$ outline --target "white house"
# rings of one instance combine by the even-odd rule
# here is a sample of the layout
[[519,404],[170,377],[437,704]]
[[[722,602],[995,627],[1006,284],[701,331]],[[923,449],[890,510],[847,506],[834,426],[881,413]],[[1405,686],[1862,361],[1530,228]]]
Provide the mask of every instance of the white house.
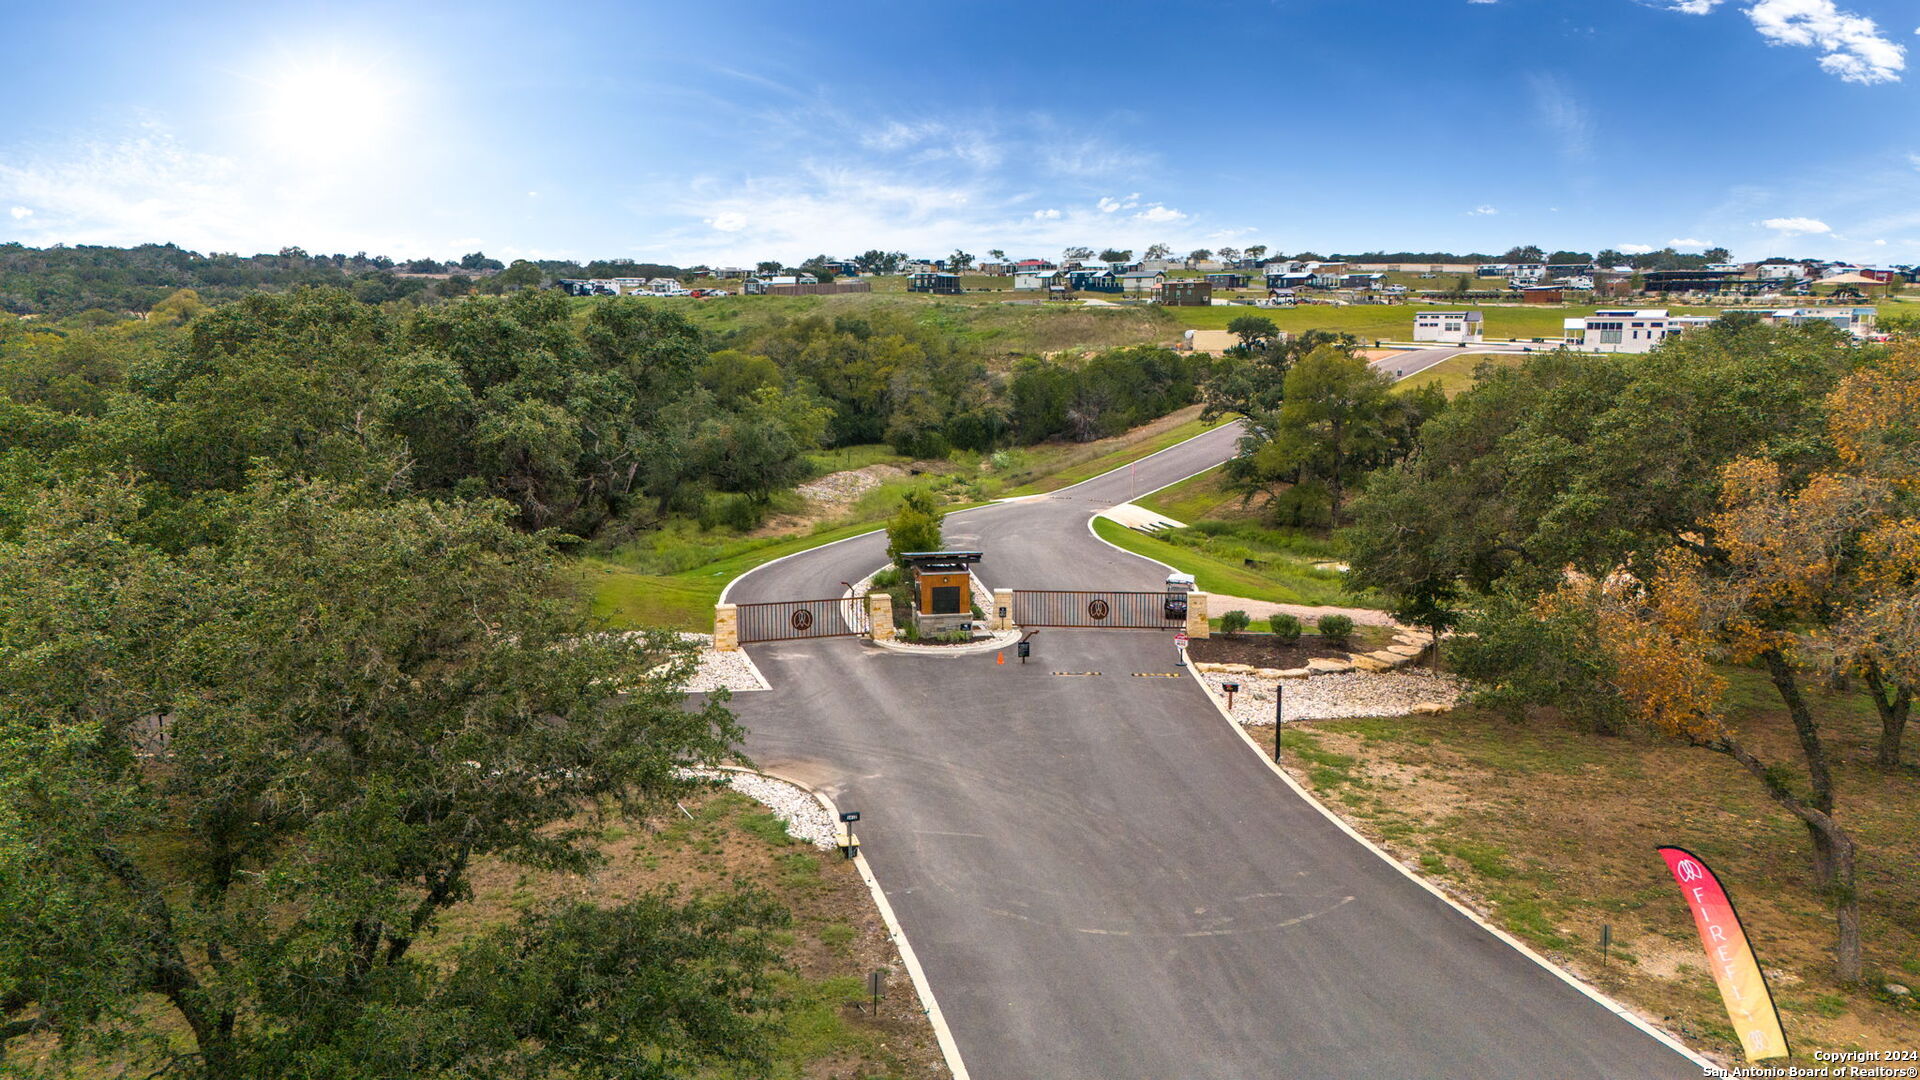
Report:
[[1430,342],[1464,344],[1479,343],[1484,340],[1484,314],[1478,311],[1421,311],[1416,313],[1413,340],[1417,342]]
[[1516,286],[1536,284],[1542,281],[1546,277],[1547,267],[1542,263],[1523,263],[1510,266],[1509,279],[1510,283]]
[[1014,286],[1015,290],[1044,290],[1059,282],[1061,276],[1060,271],[1052,269],[1024,269],[1015,274]]
[[1567,347],[1581,351],[1609,353],[1642,353],[1651,351],[1659,342],[1686,330],[1712,323],[1715,318],[1708,316],[1670,316],[1665,309],[1633,310],[1598,310],[1590,317],[1564,319],[1565,341]]
[[1796,326],[1814,322],[1826,322],[1857,337],[1866,337],[1874,331],[1877,320],[1877,309],[1873,307],[1822,307],[1818,308],[1786,308],[1762,313],[1764,319],[1771,324]]
[[1159,271],[1143,270],[1118,274],[1121,283],[1122,291],[1127,293],[1152,294],[1166,279],[1166,275]]

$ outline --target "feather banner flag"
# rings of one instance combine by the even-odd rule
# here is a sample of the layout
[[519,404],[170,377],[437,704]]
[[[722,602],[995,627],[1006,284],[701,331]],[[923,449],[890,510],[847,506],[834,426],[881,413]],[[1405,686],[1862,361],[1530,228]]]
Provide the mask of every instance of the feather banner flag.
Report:
[[1692,913],[1709,961],[1709,966],[1748,1061],[1789,1056],[1790,1052],[1771,995],[1734,906],[1714,874],[1703,861],[1680,847],[1657,848],[1679,884]]

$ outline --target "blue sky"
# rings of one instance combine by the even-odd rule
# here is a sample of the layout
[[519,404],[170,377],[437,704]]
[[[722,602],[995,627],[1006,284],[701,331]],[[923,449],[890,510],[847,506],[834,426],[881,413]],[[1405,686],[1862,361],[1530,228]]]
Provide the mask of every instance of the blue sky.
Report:
[[795,4],[203,4],[6,4],[0,20],[0,239],[36,244],[171,241],[202,251],[364,251],[402,256],[614,257],[687,263],[852,254],[873,246],[935,257],[955,249],[1055,256],[1067,244],[1312,250],[1701,247],[1726,246],[1742,259],[1791,253],[1874,262],[1920,262],[1920,68],[1907,68],[1920,17],[1913,0],[1330,0],[902,4],[821,0]]

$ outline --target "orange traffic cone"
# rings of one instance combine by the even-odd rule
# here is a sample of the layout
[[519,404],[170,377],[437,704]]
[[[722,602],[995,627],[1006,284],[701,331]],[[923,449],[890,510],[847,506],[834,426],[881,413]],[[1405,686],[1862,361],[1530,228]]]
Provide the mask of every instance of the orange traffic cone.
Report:
[[1004,666],[1005,662],[1004,652],[1003,651],[997,654],[997,665]]

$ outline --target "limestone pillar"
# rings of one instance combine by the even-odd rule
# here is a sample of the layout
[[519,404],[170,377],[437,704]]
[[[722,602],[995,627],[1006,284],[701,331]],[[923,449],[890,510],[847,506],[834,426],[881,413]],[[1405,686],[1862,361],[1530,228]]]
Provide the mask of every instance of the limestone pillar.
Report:
[[1188,636],[1193,639],[1210,638],[1211,634],[1209,621],[1208,594],[1201,592],[1193,592],[1187,596],[1188,603],[1186,629]]
[[1007,589],[994,589],[993,594],[993,609],[988,626],[996,632],[1013,630],[1015,626],[1012,618],[1013,590]]
[[732,604],[716,604],[715,609],[714,632],[714,647],[716,651],[723,652],[737,651],[739,647],[737,621],[737,607]]
[[869,610],[869,617],[872,639],[876,641],[892,640],[895,635],[891,595],[881,591],[873,591],[866,594]]

